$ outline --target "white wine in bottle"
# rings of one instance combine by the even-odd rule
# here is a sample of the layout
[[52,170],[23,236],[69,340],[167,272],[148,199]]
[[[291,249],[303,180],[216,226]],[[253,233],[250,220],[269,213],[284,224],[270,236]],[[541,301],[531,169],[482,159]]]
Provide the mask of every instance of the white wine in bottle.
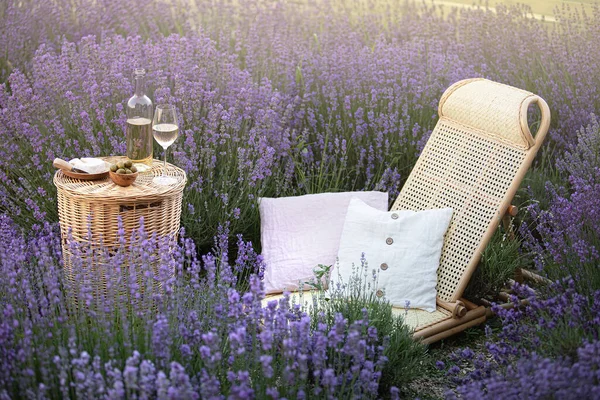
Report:
[[137,69],[134,71],[135,87],[135,94],[128,100],[127,107],[126,142],[126,155],[134,164],[140,173],[147,171],[152,167],[153,159],[153,142],[152,129],[153,107],[152,101],[145,94],[145,69]]
[[145,165],[151,165],[152,163],[153,152],[152,131],[152,120],[145,118],[133,118],[127,120],[127,131],[126,135],[127,139],[127,152],[126,156],[135,164],[141,163]]

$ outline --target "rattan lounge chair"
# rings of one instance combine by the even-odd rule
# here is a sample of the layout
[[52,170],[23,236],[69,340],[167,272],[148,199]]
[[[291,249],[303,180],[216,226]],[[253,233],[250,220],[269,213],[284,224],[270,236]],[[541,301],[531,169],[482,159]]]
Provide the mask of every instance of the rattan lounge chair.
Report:
[[[455,83],[446,90],[439,103],[439,120],[392,209],[422,210],[436,208],[450,207],[454,209],[453,219],[447,232],[438,270],[437,296],[437,310],[433,312],[399,308],[394,312],[404,316],[405,323],[414,328],[414,336],[426,343],[432,343],[486,321],[486,310],[461,297],[480,259],[482,253],[511,205],[512,200],[543,141],[549,128],[550,112],[545,101],[532,93],[485,79],[467,79]],[[541,110],[541,123],[534,139],[531,133],[527,121],[529,105],[537,104]],[[278,297],[270,296],[264,301],[268,301]]]

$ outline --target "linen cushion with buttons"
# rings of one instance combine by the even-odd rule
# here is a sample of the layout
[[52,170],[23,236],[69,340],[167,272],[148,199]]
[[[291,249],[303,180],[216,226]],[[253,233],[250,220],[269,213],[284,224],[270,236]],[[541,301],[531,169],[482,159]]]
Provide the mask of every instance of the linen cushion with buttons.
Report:
[[259,199],[259,209],[261,221],[261,234],[262,254],[265,264],[264,281],[266,294],[297,290],[300,284],[314,280],[314,268],[320,264],[327,265],[335,265],[341,234],[348,205],[353,197],[360,199],[376,210],[388,210],[388,194],[383,192],[370,191],[361,192],[324,193],[292,197]]
[[368,277],[372,276],[371,271],[375,270],[377,274],[376,282],[371,286],[378,298],[384,296],[396,307],[420,308],[432,312],[436,310],[436,295],[437,273],[445,234],[451,221],[453,210],[449,208],[418,211],[384,211],[374,208],[354,197],[350,202],[344,224],[339,248],[337,265],[331,278],[332,282],[340,282],[344,285],[356,278],[357,271],[360,270],[362,253],[368,264]]

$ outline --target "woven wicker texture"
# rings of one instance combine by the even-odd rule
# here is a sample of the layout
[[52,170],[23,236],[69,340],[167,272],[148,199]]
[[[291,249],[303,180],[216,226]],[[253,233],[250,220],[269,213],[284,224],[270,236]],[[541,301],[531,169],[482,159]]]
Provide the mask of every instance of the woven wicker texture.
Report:
[[446,120],[458,121],[474,130],[479,130],[485,132],[486,136],[494,137],[499,140],[504,140],[515,146],[522,148],[529,148],[534,142],[527,126],[521,124],[521,107],[525,99],[535,96],[531,93],[505,85],[500,84],[483,79],[471,79],[463,81],[453,86],[453,90],[449,90],[440,100],[439,111],[440,117]]
[[[114,184],[110,178],[92,181],[83,181],[68,177],[59,170],[54,177],[54,183],[57,188],[59,219],[61,228],[62,243],[66,276],[73,280],[71,247],[68,242],[69,238],[99,251],[89,254],[97,268],[107,268],[111,264],[101,257],[101,246],[109,250],[118,247],[118,217],[121,218],[126,238],[131,237],[131,232],[140,228],[140,218],[144,216],[144,228],[148,235],[155,234],[159,237],[170,237],[174,239],[179,231],[183,189],[186,183],[185,171],[167,163],[167,175],[177,178],[175,185],[160,186],[153,183],[151,179],[162,174],[163,163],[155,159],[150,172],[139,174],[136,180],[131,186],[123,187]],[[125,159],[124,157],[107,157],[102,158],[112,163]],[[99,282],[101,287],[106,282]]]
[[402,317],[405,325],[411,328],[416,332],[438,323],[452,318],[452,314],[448,311],[438,306],[435,312],[430,312],[418,309],[406,309],[399,307],[394,307],[392,311],[393,315],[398,315]]
[[[416,210],[450,207],[454,210],[453,219],[447,233],[438,271],[438,296],[445,301],[454,301],[459,298],[480,257],[480,251],[497,226],[547,131],[549,113],[544,114],[544,125],[538,133],[539,143],[535,142],[526,124],[527,107],[535,102],[548,108],[539,97],[518,89],[486,80],[477,79],[459,82],[448,89],[440,101],[440,119],[402,190],[392,208]],[[522,119],[523,108],[525,112],[525,128]],[[530,149],[530,142],[536,145]]]

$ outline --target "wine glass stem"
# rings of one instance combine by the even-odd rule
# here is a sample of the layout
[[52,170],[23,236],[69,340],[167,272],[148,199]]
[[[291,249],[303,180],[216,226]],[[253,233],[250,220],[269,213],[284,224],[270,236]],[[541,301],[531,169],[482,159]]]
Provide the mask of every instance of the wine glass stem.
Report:
[[164,148],[164,156],[163,171],[162,176],[165,177],[166,175],[166,171],[167,153],[167,148]]

